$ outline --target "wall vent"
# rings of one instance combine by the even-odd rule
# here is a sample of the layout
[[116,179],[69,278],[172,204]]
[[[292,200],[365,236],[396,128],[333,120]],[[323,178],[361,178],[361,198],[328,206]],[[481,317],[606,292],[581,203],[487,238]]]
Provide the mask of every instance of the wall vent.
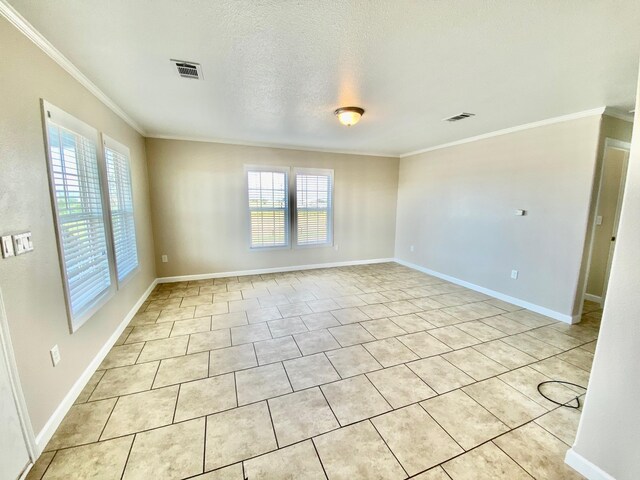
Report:
[[201,79],[203,78],[201,65],[198,63],[172,59],[171,61],[176,68],[177,72],[180,76],[184,78],[197,79]]
[[458,121],[475,116],[475,114],[466,112],[462,112],[462,113],[443,119],[445,121],[450,122],[454,122]]

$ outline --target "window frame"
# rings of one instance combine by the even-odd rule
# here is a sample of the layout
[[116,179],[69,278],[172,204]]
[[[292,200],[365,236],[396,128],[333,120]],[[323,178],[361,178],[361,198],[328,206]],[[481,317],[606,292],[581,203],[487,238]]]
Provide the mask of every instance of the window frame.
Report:
[[[110,240],[112,245],[113,255],[113,269],[115,272],[115,277],[118,291],[123,286],[140,271],[140,265],[137,230],[135,219],[135,207],[133,195],[133,184],[131,176],[131,164],[130,149],[125,145],[108,136],[105,133],[101,133],[104,169],[103,188],[103,193],[107,198],[110,234]],[[119,278],[116,251],[116,244],[115,233],[113,227],[113,213],[111,207],[111,196],[109,188],[109,178],[107,168],[107,156],[106,152],[107,148],[126,157],[127,170],[131,192],[132,214],[134,219],[133,224],[135,241],[136,259],[136,266],[121,279]]]
[[[293,241],[292,242],[296,249],[301,249],[330,247],[334,247],[334,194],[335,190],[334,177],[334,169],[311,168],[301,167],[293,167],[292,180],[292,219],[291,223]],[[327,241],[320,243],[298,244],[298,213],[297,178],[298,174],[302,174],[324,176],[328,176],[330,180],[329,186],[330,190],[328,198],[329,205],[327,211]]]
[[[292,247],[291,222],[292,224],[291,213],[292,198],[291,183],[291,167],[263,165],[244,165],[244,183],[245,187],[243,193],[246,201],[248,228],[248,247],[250,251],[262,251],[285,250],[290,250]],[[249,172],[271,172],[284,173],[286,177],[285,184],[287,190],[285,197],[287,202],[285,210],[285,231],[286,245],[262,246],[253,246],[251,234],[251,214],[252,210],[249,201]]]
[[[74,333],[114,296],[117,288],[117,278],[115,274],[115,260],[112,241],[108,238],[111,230],[109,207],[105,193],[104,181],[106,177],[104,154],[98,130],[41,98],[42,121],[44,136],[49,188],[60,268],[64,292],[68,321],[70,332]],[[95,146],[102,211],[102,215],[110,283],[108,287],[97,295],[82,311],[74,315],[71,302],[71,293],[65,259],[65,255],[60,224],[61,219],[57,203],[53,164],[51,156],[51,142],[48,125],[50,122],[94,142]]]

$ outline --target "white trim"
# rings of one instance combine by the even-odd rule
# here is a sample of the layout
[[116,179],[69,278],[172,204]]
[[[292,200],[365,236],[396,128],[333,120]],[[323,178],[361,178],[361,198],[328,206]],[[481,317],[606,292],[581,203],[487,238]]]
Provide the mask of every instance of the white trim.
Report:
[[606,107],[599,107],[594,109],[578,112],[571,114],[556,117],[499,130],[459,140],[435,146],[406,153],[399,155],[399,159],[428,152],[472,142],[534,128],[573,120],[591,116],[604,115]]
[[187,141],[191,142],[214,143],[225,145],[243,146],[252,147],[293,150],[304,152],[333,153],[333,154],[350,155],[369,156],[389,158],[395,159],[399,158],[398,154],[370,152],[344,150],[340,150],[317,148],[284,144],[224,139],[208,137],[195,137],[175,135],[169,135],[150,133],[145,135],[146,138],[151,138],[165,140]]
[[94,358],[71,388],[44,426],[35,438],[38,455],[42,452],[60,424],[91,377],[100,365],[140,307],[151,293],[159,281],[155,279],[128,313],[120,324],[98,352]]
[[40,452],[38,449],[22,388],[16,363],[8,322],[1,290],[0,293],[0,355],[4,355],[8,373],[10,386],[13,393],[17,411],[23,434],[27,451],[31,462],[26,468],[22,475],[26,478],[26,474],[32,467]]
[[619,119],[633,124],[634,118],[633,114],[618,110],[611,107],[606,107],[605,110],[604,115]]
[[584,297],[584,300],[587,300],[593,302],[600,303],[601,305],[602,301],[602,297],[587,293],[585,293],[583,297]]
[[575,451],[573,448],[570,448],[565,455],[565,463],[589,480],[615,480],[615,477],[607,473]]
[[546,316],[569,324],[577,323],[579,316],[574,316],[555,311],[502,293],[438,272],[397,258],[394,261],[400,264],[427,274],[450,282],[493,297]]
[[38,47],[92,94],[140,134],[145,135],[145,130],[90,80],[67,58],[58,50],[39,32],[18,12],[5,0],[0,0],[0,15],[4,16],[7,20]]
[[313,264],[279,267],[267,268],[251,270],[234,271],[189,275],[162,277],[157,279],[158,283],[164,283],[199,280],[239,276],[256,275],[274,273],[281,273],[302,270],[307,270],[327,268],[349,266],[363,265],[392,262],[397,261],[393,258],[380,258],[373,259]]

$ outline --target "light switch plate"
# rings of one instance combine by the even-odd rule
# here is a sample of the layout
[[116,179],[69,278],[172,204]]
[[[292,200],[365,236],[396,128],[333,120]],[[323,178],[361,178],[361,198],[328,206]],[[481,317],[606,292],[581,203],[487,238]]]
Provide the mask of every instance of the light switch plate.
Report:
[[9,234],[6,236],[2,236],[0,240],[1,245],[0,246],[2,253],[3,258],[11,257],[15,255],[12,238]]
[[596,216],[596,225],[602,225],[603,221],[603,217],[601,216]]
[[512,270],[511,273],[511,278],[515,280],[518,279],[519,272],[517,271],[519,270]]
[[31,238],[31,232],[24,232],[24,233],[13,235],[13,240],[15,252],[16,255],[20,255],[29,252],[33,250],[33,246]]
[[50,350],[50,354],[53,366],[55,367],[59,363],[61,359],[59,350],[58,345],[54,345],[54,347]]

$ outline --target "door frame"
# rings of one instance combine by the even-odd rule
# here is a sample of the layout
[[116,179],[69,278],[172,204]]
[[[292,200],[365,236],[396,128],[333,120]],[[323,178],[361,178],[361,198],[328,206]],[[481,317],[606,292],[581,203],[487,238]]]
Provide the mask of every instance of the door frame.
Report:
[[13,392],[19,419],[24,437],[27,450],[31,462],[22,474],[21,478],[25,478],[27,474],[35,462],[39,455],[34,433],[31,424],[21,386],[10,335],[8,322],[1,289],[0,290],[0,355],[3,355],[7,366],[10,385]]
[[[607,137],[606,136],[602,152],[602,161],[600,167],[597,190],[596,202],[592,218],[591,236],[587,261],[587,268],[585,272],[584,282],[584,286],[582,294],[582,301],[580,305],[580,312],[582,312],[582,307],[584,300],[588,298],[587,290],[588,280],[591,268],[591,264],[595,240],[596,226],[596,220],[600,205],[602,189],[602,185],[605,163],[605,154],[608,148],[623,150],[629,153],[631,148],[631,143]],[[624,188],[619,191],[618,203],[616,209],[616,217],[614,221],[614,226],[618,220],[624,194]],[[621,177],[621,184],[623,187],[626,183],[626,178],[628,166],[628,156]],[[612,256],[610,247],[610,251],[605,275],[609,275],[610,271]],[[606,282],[600,299],[600,303],[603,307],[607,288]]]

